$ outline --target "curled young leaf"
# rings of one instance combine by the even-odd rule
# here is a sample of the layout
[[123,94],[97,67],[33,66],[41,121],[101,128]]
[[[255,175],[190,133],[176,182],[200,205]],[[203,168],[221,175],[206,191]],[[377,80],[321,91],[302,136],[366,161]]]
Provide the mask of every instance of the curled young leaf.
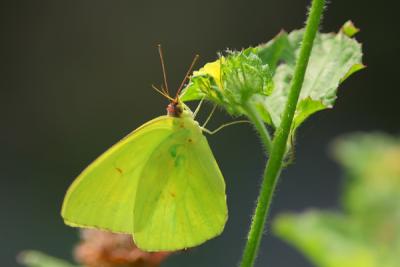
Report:
[[199,70],[194,72],[190,82],[181,95],[181,100],[184,101],[196,100],[204,97],[224,107],[230,113],[236,115],[244,114],[242,107],[255,96],[260,95],[267,96],[273,91],[272,75],[268,65],[263,63],[256,53],[254,53],[253,48],[249,48],[239,52],[228,51],[226,55],[213,62],[207,64]]

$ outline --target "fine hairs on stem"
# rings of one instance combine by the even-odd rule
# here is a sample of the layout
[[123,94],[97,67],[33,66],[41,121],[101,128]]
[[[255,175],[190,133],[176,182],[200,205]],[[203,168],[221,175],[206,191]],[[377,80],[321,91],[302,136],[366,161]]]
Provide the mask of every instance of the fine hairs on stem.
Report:
[[313,0],[308,17],[299,56],[296,64],[293,78],[290,85],[290,89],[288,98],[282,118],[282,121],[276,132],[271,144],[265,134],[266,130],[255,109],[248,106],[246,112],[260,135],[266,149],[270,151],[268,161],[263,176],[263,180],[258,198],[255,212],[253,216],[246,244],[243,253],[240,267],[251,267],[254,265],[258,252],[264,230],[265,224],[271,204],[276,185],[281,172],[287,143],[292,125],[293,119],[308,63],[310,56],[313,44],[319,25],[321,17],[325,4],[325,0]]

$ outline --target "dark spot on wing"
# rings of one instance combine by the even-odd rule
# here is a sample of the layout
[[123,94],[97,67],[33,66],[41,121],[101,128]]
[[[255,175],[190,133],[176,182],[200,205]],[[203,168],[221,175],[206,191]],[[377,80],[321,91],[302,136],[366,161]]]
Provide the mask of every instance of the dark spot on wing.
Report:
[[189,138],[188,141],[190,143],[194,142],[193,141],[193,140]]
[[115,169],[118,173],[122,174],[123,173],[122,169],[121,169],[117,167],[115,167]]
[[176,194],[174,192],[170,192],[170,196],[174,198],[176,197]]

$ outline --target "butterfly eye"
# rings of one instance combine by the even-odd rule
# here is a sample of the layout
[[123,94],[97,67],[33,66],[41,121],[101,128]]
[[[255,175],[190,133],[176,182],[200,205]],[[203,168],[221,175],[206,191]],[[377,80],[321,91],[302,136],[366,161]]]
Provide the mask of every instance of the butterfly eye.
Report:
[[181,104],[174,101],[167,106],[167,113],[169,116],[176,117],[180,117],[183,111],[182,105]]

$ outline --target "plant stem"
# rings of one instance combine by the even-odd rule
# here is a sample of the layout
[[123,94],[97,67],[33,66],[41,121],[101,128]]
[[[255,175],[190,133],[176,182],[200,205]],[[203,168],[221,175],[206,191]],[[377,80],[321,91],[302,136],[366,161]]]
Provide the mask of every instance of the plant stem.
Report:
[[245,108],[247,117],[248,117],[260,136],[262,142],[265,148],[265,149],[268,153],[271,152],[272,146],[271,138],[269,133],[265,126],[265,125],[259,114],[254,106],[248,103],[244,108]]
[[[313,0],[309,15],[307,21],[299,56],[296,65],[293,78],[291,82],[289,94],[281,124],[276,131],[272,144],[271,153],[264,172],[263,179],[258,199],[256,208],[248,235],[248,239],[242,256],[241,267],[249,267],[253,266],[258,252],[264,230],[264,226],[271,204],[272,198],[282,167],[287,144],[292,125],[293,119],[304,78],[315,36],[318,30],[319,25],[325,2],[325,0]],[[258,129],[258,122],[254,124],[262,137],[263,130]],[[253,114],[249,117],[253,122],[252,118],[257,116]],[[251,112],[255,109],[250,109],[246,112]]]

